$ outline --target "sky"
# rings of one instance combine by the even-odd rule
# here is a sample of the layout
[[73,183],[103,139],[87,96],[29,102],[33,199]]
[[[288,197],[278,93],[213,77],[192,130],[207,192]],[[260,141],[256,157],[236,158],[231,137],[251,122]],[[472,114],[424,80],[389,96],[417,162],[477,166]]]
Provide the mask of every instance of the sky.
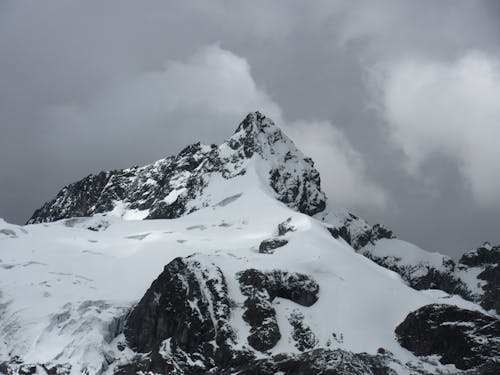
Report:
[[13,223],[24,223],[36,208],[55,196],[63,186],[97,171],[145,164],[175,153],[191,142],[220,143],[229,136],[248,112],[258,110],[274,119],[305,153],[312,157],[322,176],[322,185],[332,204],[346,208],[374,223],[383,223],[399,237],[432,251],[438,251],[455,257],[487,241],[500,245],[500,2],[471,0],[261,1],[117,1],[4,1],[0,1],[0,216]]

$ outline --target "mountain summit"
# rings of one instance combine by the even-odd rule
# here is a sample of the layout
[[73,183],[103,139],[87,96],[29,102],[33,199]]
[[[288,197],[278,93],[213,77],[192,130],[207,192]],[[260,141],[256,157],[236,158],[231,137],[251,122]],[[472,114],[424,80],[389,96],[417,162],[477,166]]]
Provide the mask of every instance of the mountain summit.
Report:
[[257,112],[249,114],[221,146],[192,144],[178,154],[146,166],[98,173],[61,189],[56,198],[35,212],[28,225],[17,227],[0,219],[0,374],[119,375],[143,374],[238,375],[465,374],[495,375],[500,373],[500,247],[486,244],[466,254],[457,262],[443,255],[426,251],[395,237],[391,231],[381,225],[371,225],[351,213],[331,207],[320,187],[320,177],[313,164],[271,120]]
[[254,186],[260,184],[272,189],[276,198],[297,211],[311,215],[322,211],[325,206],[325,194],[321,191],[319,174],[310,158],[306,158],[303,154],[273,121],[258,112],[247,114],[245,119],[241,122],[233,135],[219,146],[213,145],[209,146],[198,143],[185,147],[178,155],[159,160],[148,166],[102,172],[88,176],[79,181],[65,187],[57,194],[56,198],[34,212],[27,224],[56,221],[64,218],[90,216],[94,214],[108,212],[128,219],[146,219],[175,218],[217,203],[222,192],[217,189],[221,179],[226,180],[223,190],[228,190],[241,182],[241,176],[250,175],[257,180],[247,182]]

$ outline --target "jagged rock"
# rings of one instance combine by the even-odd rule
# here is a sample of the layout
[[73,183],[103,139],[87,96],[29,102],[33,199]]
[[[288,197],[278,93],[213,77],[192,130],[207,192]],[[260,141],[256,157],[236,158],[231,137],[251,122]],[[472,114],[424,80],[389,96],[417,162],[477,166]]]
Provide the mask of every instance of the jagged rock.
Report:
[[328,227],[327,228],[331,235],[336,239],[342,238],[345,241],[350,244],[352,244],[352,241],[349,229],[345,226],[340,226],[342,227],[336,227],[332,228]]
[[289,241],[285,239],[276,237],[278,238],[273,238],[264,240],[260,243],[259,248],[259,253],[271,254],[274,253],[274,250],[280,247],[281,247],[285,246],[288,242]]
[[390,239],[395,238],[393,232],[381,224],[369,225],[366,221],[347,211],[341,211],[337,212],[324,213],[315,216],[319,219],[326,222],[326,227],[333,237],[337,239],[341,238],[358,251],[369,244],[374,244],[381,239]]
[[285,246],[289,241],[284,237],[286,233],[295,231],[296,229],[291,223],[292,218],[288,218],[288,219],[278,225],[278,236],[264,240],[260,243],[259,248],[260,253],[270,254],[274,253],[274,250],[280,247]]
[[44,371],[48,375],[70,375],[71,371],[71,366],[68,364],[27,364],[19,363],[20,361],[14,357],[9,364],[9,362],[4,362],[0,363],[0,374],[5,375],[26,375],[37,374],[42,373],[39,371]]
[[258,112],[250,114],[242,121],[233,135],[220,146],[209,146],[198,143],[186,147],[178,155],[159,160],[147,166],[104,172],[88,176],[77,182],[64,187],[55,198],[36,211],[28,221],[29,224],[54,221],[65,218],[86,216],[113,211],[115,208],[122,211],[140,212],[141,217],[150,219],[167,218],[176,218],[216,203],[211,201],[210,196],[203,196],[204,189],[210,184],[211,176],[216,175],[228,180],[246,174],[246,162],[254,156],[269,161],[267,165],[269,177],[268,184],[273,188],[277,199],[298,211],[311,215],[324,210],[326,198],[320,187],[320,177],[311,159],[304,156],[293,143],[274,123]]
[[245,306],[246,310],[243,315],[243,319],[248,322],[251,327],[250,334],[248,341],[251,346],[260,351],[265,351],[274,347],[281,336],[276,318],[276,313],[272,305],[272,301],[277,297],[289,299],[299,304],[306,306],[310,306],[318,300],[319,285],[307,275],[293,273],[277,270],[269,272],[263,272],[253,269],[248,269],[238,274],[238,278],[240,283],[240,288],[243,294],[248,297],[245,301]]
[[480,301],[482,307],[488,310],[493,309],[500,315],[500,264],[496,264],[495,266],[491,265],[485,267],[485,270],[478,275],[478,279],[485,280],[486,284],[481,288],[485,291]]
[[37,366],[34,364],[26,364],[19,367],[19,374],[24,375],[29,375],[36,374],[37,372]]
[[470,267],[476,267],[500,263],[500,246],[493,246],[486,242],[476,250],[463,254],[459,261],[459,263],[466,265]]
[[253,269],[245,271],[239,275],[240,288],[243,294],[248,297],[245,301],[244,305],[246,310],[243,315],[243,319],[251,326],[250,334],[247,339],[249,344],[258,351],[265,351],[274,347],[281,337],[276,317],[275,309],[272,307],[270,294],[266,287],[267,283],[267,278],[265,274]]
[[473,369],[488,361],[495,360],[499,361],[498,369],[500,369],[500,320],[476,311],[472,311],[449,305],[432,304],[423,307],[409,314],[401,324],[395,330],[399,342],[404,347],[418,356],[437,355],[441,356],[440,362],[444,364],[453,364],[460,369]]
[[401,259],[397,257],[390,257],[386,256],[382,257],[377,256],[368,249],[360,252],[365,256],[381,266],[397,273],[407,282],[409,286],[417,290],[434,289],[442,290],[450,294],[457,294],[468,300],[472,300],[472,296],[466,284],[454,275],[455,264],[450,258],[444,257],[443,263],[441,269],[437,269],[425,262],[416,262],[411,265],[400,262]]
[[295,346],[301,351],[309,350],[314,348],[318,343],[313,331],[304,323],[304,315],[298,311],[294,311],[290,316],[288,320],[293,328],[292,338],[295,340]]
[[227,288],[224,276],[219,268],[210,262],[200,262],[196,256],[185,258],[176,258],[166,266],[131,313],[126,323],[124,333],[131,348],[142,353],[152,353],[147,369],[160,372],[171,371],[178,366],[187,366],[191,362],[199,361],[198,370],[190,368],[191,373],[203,373],[207,368],[212,367],[217,363],[224,364],[230,361],[234,355],[230,348],[234,334],[229,324],[230,304],[227,294]]
[[[334,350],[316,349],[297,355],[277,355],[270,358],[260,359],[237,369],[239,375],[273,375],[278,373],[282,373],[288,375],[350,375],[354,374],[375,375],[396,375],[396,372],[389,367],[391,359],[387,357],[379,355],[370,355],[363,353],[357,354],[339,349]],[[222,375],[229,375],[229,371],[219,373]]]
[[297,231],[296,230],[296,228],[291,223],[292,218],[291,217],[279,224],[278,225],[278,236],[282,236],[289,232]]
[[459,266],[463,271],[464,266],[473,268],[476,267],[481,269],[480,273],[477,275],[477,279],[483,281],[482,286],[483,293],[479,295],[475,296],[474,300],[480,303],[482,307],[488,310],[493,309],[500,315],[500,246],[493,246],[488,243],[485,243],[476,250],[464,254],[460,259]]

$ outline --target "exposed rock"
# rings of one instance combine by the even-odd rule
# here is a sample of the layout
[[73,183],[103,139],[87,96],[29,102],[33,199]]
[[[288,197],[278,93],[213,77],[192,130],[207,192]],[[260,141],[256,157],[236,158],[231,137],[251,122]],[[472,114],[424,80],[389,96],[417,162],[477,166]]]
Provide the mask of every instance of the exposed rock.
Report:
[[15,358],[8,362],[4,362],[0,363],[0,374],[7,375],[30,375],[34,374],[45,373],[48,375],[70,375],[71,371],[71,366],[68,364],[33,364],[19,363],[20,361]]
[[462,309],[455,306],[448,305],[432,304],[423,307],[409,314],[401,324],[395,330],[398,340],[402,346],[419,356],[437,355],[441,356],[440,362],[444,364],[453,364],[460,369],[474,369],[488,361],[497,360],[499,365],[496,369],[500,369],[500,320],[476,311]]
[[280,247],[281,247],[285,246],[288,242],[289,241],[283,238],[276,237],[276,238],[267,239],[262,241],[259,246],[259,253],[271,254],[274,253],[274,250]]
[[284,246],[288,243],[288,239],[284,237],[286,233],[295,231],[296,229],[291,223],[292,218],[288,218],[288,219],[279,224],[278,225],[278,236],[273,237],[262,241],[259,246],[259,252],[261,253],[270,254],[274,253],[274,250],[280,247]]
[[278,236],[282,236],[289,232],[297,231],[296,230],[296,228],[291,223],[292,218],[291,217],[279,224],[278,225]]
[[455,263],[449,258],[445,257],[441,268],[437,269],[425,262],[416,262],[411,265],[400,263],[400,259],[396,257],[379,257],[368,250],[362,250],[361,253],[365,256],[381,266],[397,273],[407,282],[409,286],[417,290],[434,289],[442,290],[450,294],[457,294],[468,300],[472,300],[471,294],[466,284],[457,277],[454,273]]
[[295,340],[295,346],[301,351],[309,350],[314,348],[318,343],[318,341],[315,336],[313,332],[304,322],[304,318],[303,314],[295,310],[290,316],[288,320],[293,328],[292,338]]
[[[113,211],[117,214],[128,211],[139,212],[141,217],[151,219],[179,217],[205,207],[219,203],[202,194],[210,183],[211,175],[218,175],[227,180],[246,174],[246,161],[255,156],[268,161],[269,184],[276,194],[276,198],[295,210],[308,214],[314,214],[324,210],[326,198],[320,187],[320,177],[311,159],[305,157],[292,142],[274,123],[259,112],[251,113],[242,121],[233,135],[220,146],[213,145],[209,146],[198,143],[186,147],[178,155],[159,160],[147,166],[104,172],[88,176],[77,182],[64,187],[53,200],[34,212],[28,223],[39,223],[59,220],[65,218],[86,216]],[[237,194],[222,203],[226,204],[237,198]]]
[[29,375],[36,374],[37,372],[37,366],[34,364],[26,364],[19,367],[19,374],[22,375]]
[[463,269],[463,265],[470,267],[477,267],[481,269],[481,271],[476,278],[483,281],[482,290],[484,292],[474,298],[475,301],[480,303],[482,307],[488,310],[493,309],[500,315],[500,246],[493,246],[488,243],[485,243],[476,250],[466,253],[460,259],[459,267]]
[[485,270],[478,275],[478,278],[487,282],[483,287],[484,293],[480,301],[481,306],[488,310],[493,309],[500,315],[500,263],[493,265],[489,265],[485,267]]
[[307,275],[292,273],[276,270],[269,272],[262,272],[254,269],[250,269],[240,273],[238,276],[242,293],[248,297],[245,301],[245,306],[246,310],[243,315],[243,319],[248,322],[251,327],[250,334],[248,341],[251,346],[257,350],[264,351],[271,349],[276,345],[281,336],[276,318],[276,313],[272,305],[272,301],[277,297],[285,298],[302,305],[306,306],[310,306],[318,300],[319,285]]
[[[478,301],[483,297],[475,297],[466,283],[456,274],[457,264],[450,258],[442,255],[442,264],[437,267],[425,260],[416,260],[410,264],[404,262],[397,252],[391,255],[377,255],[373,250],[381,240],[387,240],[396,239],[392,231],[379,224],[371,226],[365,221],[346,211],[335,214],[327,218],[334,224],[327,223],[326,227],[335,239],[341,238],[351,245],[355,250],[381,266],[397,273],[413,288],[418,290],[431,289],[439,289],[451,294],[459,295],[465,299],[472,301]],[[472,252],[467,255],[470,264],[479,262],[476,253]],[[479,258],[484,260],[495,258],[491,253],[486,254],[484,250]],[[494,300],[495,294],[490,292],[494,296],[489,300]],[[323,220],[328,219],[323,216]]]
[[496,264],[500,263],[500,246],[492,246],[486,242],[476,250],[463,254],[459,261],[459,263],[466,265],[470,267],[476,267],[488,265]]
[[[380,355],[357,354],[339,349],[335,350],[316,349],[297,355],[277,355],[270,358],[261,359],[241,367],[237,369],[239,375],[273,375],[280,372],[287,375],[350,375],[354,374],[375,375],[396,375],[396,372],[389,367],[391,359]],[[227,375],[232,372],[224,371],[219,374]]]
[[[372,226],[362,219],[347,211],[334,213],[332,217],[319,216],[317,217],[327,223],[326,227],[333,237],[337,239],[342,238],[357,251],[369,244],[374,244],[379,240],[384,238],[388,239],[395,238],[393,232],[380,224],[376,224]],[[327,220],[334,221],[331,223]]]
[[131,348],[142,353],[151,353],[148,369],[161,372],[170,371],[177,366],[183,367],[192,362],[198,362],[198,370],[191,368],[191,373],[202,373],[209,367],[213,367],[216,362],[223,364],[230,361],[234,354],[230,349],[234,334],[229,324],[230,304],[227,294],[227,288],[224,276],[218,267],[208,262],[200,263],[196,256],[185,258],[176,258],[167,265],[132,312],[127,320],[124,333]]

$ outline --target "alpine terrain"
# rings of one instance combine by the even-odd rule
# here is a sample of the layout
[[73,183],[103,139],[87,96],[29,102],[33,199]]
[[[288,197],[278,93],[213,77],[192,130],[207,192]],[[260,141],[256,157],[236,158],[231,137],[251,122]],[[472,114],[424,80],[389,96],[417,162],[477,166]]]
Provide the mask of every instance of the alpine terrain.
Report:
[[500,247],[486,243],[462,256],[458,262],[438,253],[429,252],[398,238],[382,225],[372,225],[343,209],[331,206],[320,186],[320,176],[311,159],[305,156],[272,120],[257,112],[249,114],[220,146],[196,144],[185,147],[178,155],[165,158],[146,166],[101,172],[64,187],[53,200],[37,209],[24,227],[0,221],[0,374],[261,374],[265,375],[362,374],[500,374]]

